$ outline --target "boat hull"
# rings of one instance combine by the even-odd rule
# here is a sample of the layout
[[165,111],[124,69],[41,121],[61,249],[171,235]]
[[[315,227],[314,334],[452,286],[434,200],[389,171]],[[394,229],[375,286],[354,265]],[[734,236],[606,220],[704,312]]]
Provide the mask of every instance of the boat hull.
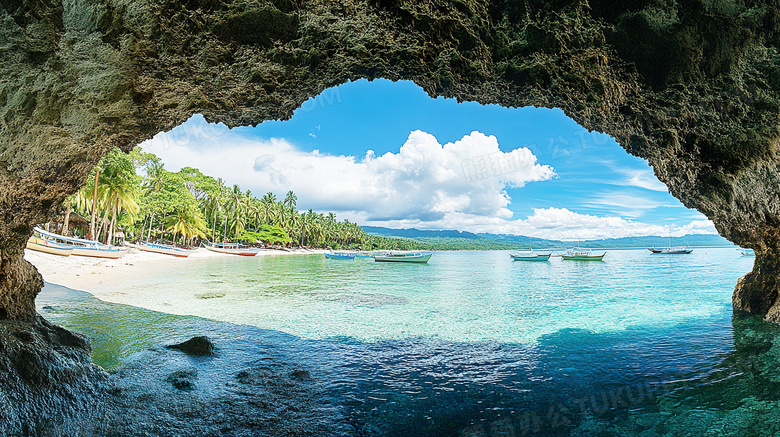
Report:
[[185,258],[196,252],[196,250],[191,250],[174,248],[162,247],[158,247],[142,244],[134,247],[140,250],[148,252],[155,253],[163,254],[178,257]]
[[219,248],[211,246],[206,246],[206,250],[207,249],[214,252],[233,255],[246,256],[255,256],[259,253],[261,249],[257,248],[235,249],[223,248]]
[[602,261],[606,253],[599,255],[561,255],[562,260],[581,261]]
[[76,256],[92,257],[97,258],[114,259],[118,259],[122,257],[126,254],[125,250],[108,249],[104,249],[83,247],[74,246],[72,250],[72,254]]
[[521,255],[520,256],[516,255],[510,255],[513,261],[528,261],[535,262],[544,261],[548,261],[551,255],[547,254],[548,255],[535,255],[531,256]]
[[72,248],[61,245],[55,243],[51,243],[45,240],[35,237],[31,237],[28,241],[26,247],[31,250],[44,253],[62,256],[70,256],[72,253]]
[[415,256],[408,256],[378,255],[374,256],[375,262],[386,262],[409,263],[427,263],[433,254],[425,254],[427,255]]
[[335,254],[325,253],[325,257],[328,259],[339,260],[354,260],[356,257],[356,255],[349,255]]

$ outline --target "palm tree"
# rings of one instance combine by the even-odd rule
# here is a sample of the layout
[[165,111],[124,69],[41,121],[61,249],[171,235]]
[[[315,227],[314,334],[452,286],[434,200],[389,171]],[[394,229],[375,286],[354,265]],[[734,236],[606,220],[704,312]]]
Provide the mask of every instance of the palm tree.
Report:
[[199,212],[188,208],[183,208],[176,211],[165,219],[167,226],[166,231],[173,233],[173,240],[175,243],[177,235],[182,235],[182,244],[187,240],[191,240],[196,237],[205,238],[207,232],[205,220],[200,216]]

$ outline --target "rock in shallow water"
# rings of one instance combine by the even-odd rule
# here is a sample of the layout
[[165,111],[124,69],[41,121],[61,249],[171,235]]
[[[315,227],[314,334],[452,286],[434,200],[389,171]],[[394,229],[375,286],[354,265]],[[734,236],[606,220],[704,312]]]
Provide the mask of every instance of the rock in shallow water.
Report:
[[166,346],[166,348],[179,350],[189,355],[198,356],[209,356],[214,354],[215,347],[212,341],[206,336],[196,336],[184,342]]

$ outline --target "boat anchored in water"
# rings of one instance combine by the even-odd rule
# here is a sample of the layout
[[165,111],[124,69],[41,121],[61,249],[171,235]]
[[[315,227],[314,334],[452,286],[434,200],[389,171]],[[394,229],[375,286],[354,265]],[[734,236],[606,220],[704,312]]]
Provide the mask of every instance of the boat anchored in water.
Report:
[[509,254],[513,261],[548,261],[552,254],[551,252],[536,252],[532,249],[528,251],[519,251]]
[[375,254],[374,257],[375,262],[394,262],[417,263],[427,263],[432,256],[432,253],[428,252],[387,252],[379,254]]
[[740,251],[743,256],[755,256],[755,253],[754,249],[744,248],[739,248],[738,250]]
[[46,231],[37,227],[34,230],[35,236],[41,239],[55,242],[60,245],[70,247],[72,255],[112,259],[118,259],[125,255],[127,251],[120,247],[104,244],[97,241],[64,236]]
[[590,250],[576,249],[571,249],[565,253],[560,255],[563,260],[584,261],[602,261],[607,252],[599,254],[595,254]]
[[204,242],[205,248],[214,252],[234,255],[247,256],[255,256],[260,252],[261,248],[252,248],[246,245],[239,243],[214,243]]
[[353,260],[356,258],[357,254],[353,252],[328,252],[330,253],[325,253],[325,257],[328,259],[341,260]]

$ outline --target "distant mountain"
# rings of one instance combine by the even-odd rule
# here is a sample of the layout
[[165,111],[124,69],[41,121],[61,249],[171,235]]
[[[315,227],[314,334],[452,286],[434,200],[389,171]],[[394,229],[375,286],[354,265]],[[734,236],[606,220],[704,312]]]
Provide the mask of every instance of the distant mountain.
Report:
[[[397,229],[369,226],[361,226],[367,233],[378,236],[409,239],[428,244],[433,248],[444,249],[509,249],[533,247],[538,248],[559,248],[570,247],[577,244],[571,241],[562,241],[515,235],[480,233],[478,234],[454,230],[439,230]],[[584,240],[579,242],[580,247],[595,248],[665,247],[670,243],[669,237],[646,236],[644,237],[632,237],[591,240]],[[733,243],[718,235],[700,234],[693,234],[680,237],[671,238],[671,245],[731,247]]]

